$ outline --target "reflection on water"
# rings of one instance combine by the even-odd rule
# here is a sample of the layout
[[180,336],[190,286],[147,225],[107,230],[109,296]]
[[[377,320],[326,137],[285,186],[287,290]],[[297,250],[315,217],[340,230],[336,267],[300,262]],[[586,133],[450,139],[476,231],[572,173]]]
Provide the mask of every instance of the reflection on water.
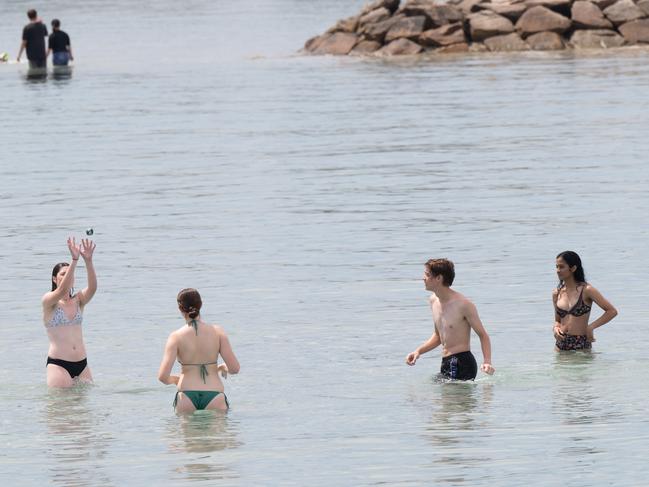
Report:
[[[477,404],[477,396],[476,385],[472,383],[456,382],[440,383],[438,391],[437,399],[433,413],[433,418],[435,427],[434,430],[442,429],[450,431],[471,429],[474,422],[473,412]],[[455,441],[452,437],[449,441]]]
[[45,83],[49,79],[58,81],[63,80],[69,80],[72,76],[73,70],[72,66],[52,66],[50,71],[48,73],[48,68],[28,68],[24,76],[27,83]]
[[453,382],[439,383],[434,376],[433,381],[433,393],[428,402],[422,406],[428,409],[429,421],[425,428],[424,437],[432,444],[434,454],[432,461],[436,468],[449,467],[445,471],[454,473],[446,478],[444,473],[440,473],[437,480],[442,483],[458,484],[466,482],[473,477],[468,468],[464,468],[461,474],[457,474],[456,467],[474,464],[479,461],[489,461],[482,451],[478,454],[474,448],[467,445],[467,438],[478,432],[483,428],[484,424],[480,417],[490,405],[493,392],[493,384],[481,384],[473,382]]
[[102,461],[106,456],[112,437],[104,433],[103,423],[106,413],[92,409],[88,403],[92,386],[80,385],[71,389],[63,390],[52,389],[48,392],[45,407],[45,417],[48,434],[46,453],[51,460],[49,464],[50,477],[52,484],[70,487],[82,487],[98,485],[114,485],[102,465]]
[[51,76],[55,80],[66,80],[72,77],[72,66],[53,66]]
[[34,83],[32,82],[41,83],[47,81],[47,68],[31,68],[31,67],[27,69],[26,78],[27,82]]
[[589,351],[578,351],[576,352],[559,352],[555,354],[555,374],[557,378],[554,391],[553,412],[557,414],[562,424],[567,425],[575,425],[592,424],[597,418],[593,410],[593,403],[597,394],[591,388],[592,366],[596,355]]
[[[241,444],[237,438],[237,425],[231,421],[225,412],[211,411],[200,411],[190,415],[183,415],[170,421],[168,426],[169,448],[172,453],[187,453],[200,455],[190,455],[191,461],[172,469],[174,474],[181,474],[188,479],[199,480],[208,480],[233,478],[237,475],[213,453],[239,447]],[[188,456],[181,456],[186,460]]]
[[[482,428],[485,424],[479,419],[484,412],[484,408],[489,408],[493,393],[493,384],[481,384],[473,382],[449,382],[445,383],[436,383],[435,393],[432,398],[432,403],[427,406],[432,409],[429,423],[426,427],[425,434],[426,439],[433,445],[433,452],[439,455],[434,457],[433,462],[436,467],[444,466],[449,467],[437,475],[439,483],[461,484],[467,482],[474,478],[470,470],[479,466],[480,462],[492,460],[485,456],[483,451],[467,445],[467,437]],[[456,468],[460,466],[464,467],[460,474]]]
[[571,459],[580,458],[580,462],[595,462],[589,455],[603,452],[597,445],[596,437],[592,428],[600,418],[600,413],[597,409],[596,404],[600,392],[593,390],[592,377],[596,354],[590,351],[574,351],[572,352],[556,352],[555,357],[555,369],[557,380],[553,393],[552,411],[558,420],[557,425],[559,432],[565,435],[566,443],[560,450],[560,457],[566,457]]

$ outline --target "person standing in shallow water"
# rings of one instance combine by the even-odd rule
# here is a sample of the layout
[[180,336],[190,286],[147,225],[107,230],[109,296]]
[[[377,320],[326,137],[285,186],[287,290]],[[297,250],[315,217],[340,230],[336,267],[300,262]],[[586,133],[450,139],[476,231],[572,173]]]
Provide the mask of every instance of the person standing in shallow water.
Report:
[[56,66],[67,66],[70,60],[73,60],[71,45],[69,35],[60,29],[60,21],[57,19],[53,19],[51,23],[53,31],[48,40],[48,46],[47,57],[52,53],[52,63]]
[[[176,384],[178,389],[173,403],[176,413],[180,414],[205,409],[227,410],[229,405],[219,373],[226,379],[228,373],[235,374],[239,372],[240,365],[232,349],[225,331],[219,326],[205,323],[200,314],[202,303],[200,295],[196,289],[187,288],[180,291],[177,297],[178,308],[187,324],[170,334],[165,346],[164,355],[159,369],[158,378],[163,384]],[[171,375],[171,371],[177,358],[182,367],[180,376]],[[218,365],[219,355],[223,358],[224,364]]]
[[[552,295],[555,314],[555,322],[553,327],[556,349],[561,351],[572,350],[590,350],[595,339],[593,333],[595,329],[611,321],[617,314],[616,308],[596,289],[587,282],[581,260],[578,254],[572,251],[565,251],[556,256],[556,270],[559,281],[557,288],[553,290]],[[588,323],[591,309],[593,301],[604,311],[603,315],[591,323]]]
[[477,374],[477,363],[470,349],[470,333],[473,329],[480,339],[483,357],[483,362],[480,369],[487,374],[493,374],[495,370],[491,363],[491,348],[490,339],[478,315],[476,307],[470,300],[460,293],[450,288],[455,277],[454,264],[446,259],[431,259],[425,265],[423,278],[426,290],[433,292],[429,300],[434,322],[434,331],[431,337],[414,351],[407,355],[406,363],[411,366],[415,364],[419,356],[442,345],[442,361],[440,373],[440,378],[456,380],[474,380]]
[[27,13],[30,23],[24,27],[22,35],[22,41],[17,58],[17,62],[19,62],[23,51],[26,50],[30,68],[46,68],[46,61],[45,38],[48,34],[46,27],[38,16],[36,10],[30,9]]
[[[72,387],[76,381],[85,382],[92,382],[92,375],[87,363],[87,357],[82,332],[83,310],[97,290],[97,279],[92,260],[95,244],[89,239],[83,239],[80,247],[73,238],[68,238],[67,244],[71,255],[71,263],[62,262],[54,266],[51,279],[52,289],[43,296],[42,301],[44,325],[50,342],[46,366],[48,387]],[[86,288],[74,294],[74,276],[79,256],[83,257],[86,267],[88,283]]]

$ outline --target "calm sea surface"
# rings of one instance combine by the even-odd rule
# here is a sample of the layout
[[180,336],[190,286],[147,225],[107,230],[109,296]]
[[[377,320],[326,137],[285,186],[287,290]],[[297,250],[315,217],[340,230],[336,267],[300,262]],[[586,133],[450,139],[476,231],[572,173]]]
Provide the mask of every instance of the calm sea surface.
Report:
[[[295,56],[305,40],[359,9],[362,1],[236,1],[65,2],[57,0],[38,9],[45,21],[57,16],[72,39],[77,61],[71,76],[29,81],[25,64],[0,65],[0,210],[1,216],[0,343],[0,483],[4,486],[294,485],[645,486],[649,433],[646,374],[648,241],[649,53],[631,50],[592,55],[543,54],[449,57],[425,61],[387,61]],[[175,293],[188,285],[202,291],[205,319],[224,325],[242,365],[241,373],[225,381],[232,408],[228,415],[203,413],[179,419],[172,413],[173,388],[156,382],[165,338],[183,323],[176,310]],[[84,333],[96,386],[69,391],[48,391],[45,385],[46,336],[41,319],[40,298],[48,289],[52,265],[68,258],[64,240],[94,226],[100,291],[85,312]],[[440,360],[438,349],[423,357],[413,369],[404,364],[405,355],[431,335],[432,325],[421,278],[423,261],[436,256],[456,261],[456,288],[474,299],[492,339],[496,375],[467,384],[433,384]],[[593,355],[558,356],[553,350],[551,292],[555,284],[554,255],[568,248],[581,253],[589,280],[620,309],[619,317],[597,332]],[[0,48],[16,56],[27,3],[1,0]],[[84,285],[86,271],[79,269],[77,287]]]

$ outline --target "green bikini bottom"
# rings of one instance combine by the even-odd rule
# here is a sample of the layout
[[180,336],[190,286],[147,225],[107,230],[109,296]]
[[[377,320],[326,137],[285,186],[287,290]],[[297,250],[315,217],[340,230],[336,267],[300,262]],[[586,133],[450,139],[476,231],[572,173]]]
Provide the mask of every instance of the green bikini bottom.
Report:
[[227,397],[224,393],[219,391],[199,390],[187,390],[183,391],[177,391],[174,399],[173,406],[175,410],[178,400],[178,393],[181,392],[187,396],[191,401],[196,409],[197,410],[204,410],[211,401],[220,394],[223,394],[227,408],[229,408],[229,405]]

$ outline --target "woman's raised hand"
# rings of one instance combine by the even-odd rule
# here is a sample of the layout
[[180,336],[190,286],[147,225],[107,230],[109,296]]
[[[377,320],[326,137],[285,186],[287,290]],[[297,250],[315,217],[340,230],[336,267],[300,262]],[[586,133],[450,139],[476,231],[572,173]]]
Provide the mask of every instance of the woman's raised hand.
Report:
[[89,239],[82,239],[82,244],[80,248],[80,253],[84,260],[88,261],[92,260],[93,253],[96,247],[95,243]]
[[80,248],[76,243],[75,238],[71,237],[69,237],[67,241],[67,245],[73,260],[78,260],[80,253]]

